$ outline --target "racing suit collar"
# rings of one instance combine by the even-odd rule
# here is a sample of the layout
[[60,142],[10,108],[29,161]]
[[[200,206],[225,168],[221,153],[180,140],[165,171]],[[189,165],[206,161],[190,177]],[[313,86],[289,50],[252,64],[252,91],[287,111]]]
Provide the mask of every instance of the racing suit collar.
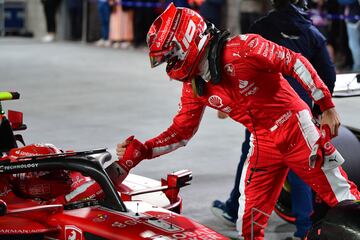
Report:
[[205,82],[209,82],[211,79],[210,69],[209,66],[208,55],[209,49],[207,48],[204,53],[199,63],[198,68],[198,73],[197,75],[201,76],[201,77]]

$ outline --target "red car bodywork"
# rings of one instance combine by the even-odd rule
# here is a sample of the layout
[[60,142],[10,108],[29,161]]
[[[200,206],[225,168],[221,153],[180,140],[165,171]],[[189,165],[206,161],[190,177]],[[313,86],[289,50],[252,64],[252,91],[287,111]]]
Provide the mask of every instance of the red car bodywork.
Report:
[[[87,207],[71,210],[63,210],[60,205],[48,206],[44,209],[28,206],[37,205],[32,202],[22,200],[21,204],[12,204],[8,206],[10,212],[18,208],[26,207],[28,211],[8,214],[0,217],[0,238],[13,239],[20,235],[36,236],[40,239],[78,240],[87,239],[120,239],[124,240],[147,239],[200,239],[204,240],[211,239],[227,239],[212,230],[185,217],[161,208],[153,206],[144,202],[124,202],[128,209],[127,213],[112,210],[99,206]],[[23,239],[30,239],[23,236]],[[10,208],[14,205],[17,207]]]

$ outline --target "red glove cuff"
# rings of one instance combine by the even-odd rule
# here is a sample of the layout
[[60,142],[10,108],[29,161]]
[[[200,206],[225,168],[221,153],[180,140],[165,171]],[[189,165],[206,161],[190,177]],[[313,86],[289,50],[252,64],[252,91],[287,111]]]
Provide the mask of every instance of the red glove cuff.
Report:
[[136,139],[133,139],[133,141],[131,137],[127,139],[131,141],[129,144],[126,148],[123,158],[119,160],[119,164],[124,170],[128,171],[134,167],[141,161],[145,159],[151,158],[151,149],[147,147],[147,146]]

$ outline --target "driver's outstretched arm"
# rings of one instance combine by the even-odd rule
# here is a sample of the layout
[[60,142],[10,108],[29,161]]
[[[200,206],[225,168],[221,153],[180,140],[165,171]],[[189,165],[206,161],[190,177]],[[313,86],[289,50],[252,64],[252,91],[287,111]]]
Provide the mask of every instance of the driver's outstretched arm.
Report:
[[204,111],[205,105],[200,102],[194,95],[192,90],[191,83],[184,83],[182,92],[181,101],[179,105],[179,111],[173,119],[173,122],[169,128],[156,137],[145,142],[144,144],[135,139],[130,138],[117,145],[116,151],[119,158],[120,162],[125,162],[130,157],[136,160],[136,165],[140,160],[154,158],[173,151],[178,148],[186,145],[187,143],[196,132],[198,128]]

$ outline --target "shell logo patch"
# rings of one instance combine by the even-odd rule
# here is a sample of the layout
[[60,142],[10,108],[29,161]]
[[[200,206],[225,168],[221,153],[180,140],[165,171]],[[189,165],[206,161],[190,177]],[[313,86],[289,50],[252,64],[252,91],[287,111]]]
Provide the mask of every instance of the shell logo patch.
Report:
[[223,105],[222,100],[219,96],[215,95],[213,95],[209,97],[208,101],[210,105],[217,108],[221,108]]

